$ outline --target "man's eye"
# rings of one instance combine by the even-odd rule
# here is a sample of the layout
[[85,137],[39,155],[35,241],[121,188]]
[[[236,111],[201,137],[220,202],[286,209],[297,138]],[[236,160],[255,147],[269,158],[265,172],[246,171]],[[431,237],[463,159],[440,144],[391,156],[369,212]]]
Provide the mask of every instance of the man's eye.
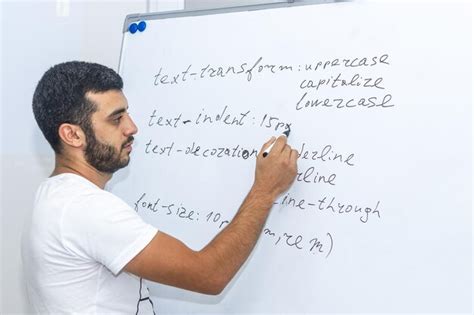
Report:
[[123,116],[120,116],[114,119],[112,120],[116,123],[120,123],[121,120]]

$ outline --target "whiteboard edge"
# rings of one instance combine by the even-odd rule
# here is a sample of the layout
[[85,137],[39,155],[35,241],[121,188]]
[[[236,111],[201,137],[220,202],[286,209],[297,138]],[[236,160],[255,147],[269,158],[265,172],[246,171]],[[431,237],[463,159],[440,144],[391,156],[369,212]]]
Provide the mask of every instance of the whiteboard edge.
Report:
[[237,6],[222,8],[195,10],[179,10],[163,12],[139,13],[128,14],[125,18],[122,31],[125,34],[128,30],[129,25],[134,22],[145,20],[151,20],[184,17],[208,15],[249,11],[269,9],[289,7],[294,7],[306,5],[312,5],[345,2],[352,2],[355,0],[339,0],[336,2],[328,2],[328,0],[303,0],[299,1],[291,0],[287,0],[282,2],[274,3],[251,5]]

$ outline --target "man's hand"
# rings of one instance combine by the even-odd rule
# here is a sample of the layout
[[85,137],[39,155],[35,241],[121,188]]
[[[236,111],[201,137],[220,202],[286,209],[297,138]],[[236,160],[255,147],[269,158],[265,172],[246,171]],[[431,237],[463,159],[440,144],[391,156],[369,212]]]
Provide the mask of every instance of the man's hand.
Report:
[[[296,162],[298,157],[298,152],[290,147],[287,143],[287,137],[283,135],[274,140],[274,137],[264,144],[257,158],[257,162],[253,189],[262,193],[267,194],[274,200],[282,193],[287,190],[294,180],[297,173],[297,166]],[[275,140],[275,144],[269,154],[265,157],[263,157],[263,153]]]

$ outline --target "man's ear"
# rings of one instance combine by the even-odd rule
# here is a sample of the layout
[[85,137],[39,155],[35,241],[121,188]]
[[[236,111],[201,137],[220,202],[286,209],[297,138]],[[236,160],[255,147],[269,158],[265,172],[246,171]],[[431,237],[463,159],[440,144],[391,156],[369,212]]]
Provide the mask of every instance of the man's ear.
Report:
[[65,146],[72,146],[70,147],[78,148],[86,144],[86,138],[84,133],[81,127],[77,125],[66,123],[64,123],[59,126],[58,133],[60,138]]

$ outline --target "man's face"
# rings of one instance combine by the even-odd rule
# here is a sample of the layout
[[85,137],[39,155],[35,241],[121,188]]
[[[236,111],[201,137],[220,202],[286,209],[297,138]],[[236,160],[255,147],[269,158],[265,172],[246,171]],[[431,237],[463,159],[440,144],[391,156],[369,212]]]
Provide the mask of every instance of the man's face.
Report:
[[90,126],[85,126],[84,131],[86,135],[86,146],[84,150],[85,157],[88,163],[99,171],[106,173],[112,173],[128,165],[132,148],[133,136],[137,132],[137,128],[127,112],[128,106],[127,100],[121,91],[113,90],[101,93],[87,93],[85,96],[97,106],[97,111],[92,114]]

